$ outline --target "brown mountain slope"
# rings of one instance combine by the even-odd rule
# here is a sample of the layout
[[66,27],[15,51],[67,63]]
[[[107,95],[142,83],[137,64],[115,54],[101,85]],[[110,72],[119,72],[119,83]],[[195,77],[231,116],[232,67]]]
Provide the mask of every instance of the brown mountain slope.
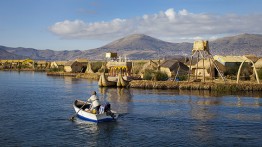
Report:
[[11,59],[9,60],[14,59],[25,59],[26,57],[25,56],[17,55],[9,52],[8,53],[5,49],[8,47],[0,46],[0,59]]
[[[28,58],[38,60],[69,60],[74,59],[78,56],[82,54],[82,51],[78,50],[66,51],[68,50],[60,51],[54,51],[49,49],[43,50],[39,50],[31,48],[24,48],[20,47],[16,48],[8,47],[0,46],[0,49],[4,50],[14,55],[18,55],[23,57],[24,58]],[[1,57],[1,52],[0,55]]]
[[165,42],[161,40],[155,38],[142,34],[133,34],[117,40],[110,43],[100,48],[110,49],[121,48],[121,49],[130,50],[136,49],[145,50],[152,49],[154,50],[164,48],[168,49],[172,49],[174,45],[174,43]]
[[[87,58],[93,60],[104,60],[106,52],[116,52],[122,56],[126,56],[130,59],[157,59],[177,55],[183,55],[190,56],[193,44],[191,43],[172,43],[163,41],[143,34],[134,34],[119,39],[99,48],[81,51],[79,50],[66,51],[40,50],[29,48],[12,48],[0,46],[0,58],[7,59],[16,58],[14,55],[18,57],[22,56],[28,58],[46,60],[72,60],[78,58]],[[213,55],[219,54],[220,55],[235,55],[254,54],[258,56],[262,56],[262,35],[252,34],[242,34],[234,36],[221,38],[210,42],[210,48]]]
[[92,54],[91,59],[95,55],[99,56],[99,58],[103,58],[105,54],[103,53],[108,52],[117,52],[119,55],[126,56],[131,59],[151,59],[156,58],[156,59],[171,55],[184,55],[190,53],[192,47],[192,43],[172,43],[163,41],[143,34],[133,34],[119,39],[99,48],[85,51],[84,55],[82,56],[88,56],[88,54]]
[[256,34],[241,34],[234,36],[221,38],[210,42],[210,44],[211,52],[215,54],[226,55],[235,55],[254,54],[260,56],[262,55],[262,35]]

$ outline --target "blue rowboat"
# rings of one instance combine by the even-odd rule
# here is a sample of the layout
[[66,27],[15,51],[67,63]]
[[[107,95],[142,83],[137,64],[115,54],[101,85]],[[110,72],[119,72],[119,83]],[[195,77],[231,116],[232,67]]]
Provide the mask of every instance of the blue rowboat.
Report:
[[[83,120],[92,122],[101,123],[99,122],[115,121],[118,117],[119,114],[112,110],[110,110],[110,106],[106,108],[107,107],[103,107],[106,109],[100,109],[99,113],[98,114],[87,111],[85,110],[89,108],[90,108],[91,103],[87,103],[83,101],[79,100],[75,100],[75,103],[74,101],[73,105],[75,112],[79,112],[77,113],[77,117]],[[85,105],[83,108],[82,106],[85,104]],[[81,110],[79,109],[82,108]]]

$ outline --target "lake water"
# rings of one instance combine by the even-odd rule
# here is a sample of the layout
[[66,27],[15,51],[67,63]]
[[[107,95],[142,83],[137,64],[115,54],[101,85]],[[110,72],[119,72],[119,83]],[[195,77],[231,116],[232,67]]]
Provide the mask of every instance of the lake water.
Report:
[[[193,91],[161,90],[127,89],[113,88],[99,88],[96,81],[92,81],[85,79],[80,79],[69,77],[62,77],[46,76],[46,73],[32,72],[0,71],[0,140],[1,146],[262,146],[262,93],[239,93],[235,94],[225,93],[211,93],[208,91]],[[75,114],[72,105],[75,99],[87,100],[93,90],[97,91],[98,95],[102,101],[107,101],[111,103],[112,108],[120,113],[119,119],[115,122],[102,123],[98,125],[81,121],[82,120],[70,121],[69,118]]]

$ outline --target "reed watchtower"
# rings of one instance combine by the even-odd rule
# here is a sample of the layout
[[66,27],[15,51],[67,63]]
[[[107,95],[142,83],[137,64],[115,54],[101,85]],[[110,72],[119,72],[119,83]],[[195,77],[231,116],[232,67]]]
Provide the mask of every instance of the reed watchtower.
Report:
[[[226,80],[223,73],[219,68],[214,59],[211,53],[210,52],[209,45],[207,40],[198,40],[200,41],[195,41],[193,45],[192,54],[190,60],[190,66],[189,70],[190,70],[188,74],[188,83],[190,79],[190,74],[192,71],[192,61],[194,56],[197,56],[196,69],[195,73],[192,75],[194,75],[194,79],[196,80],[198,75],[197,75],[199,68],[199,62],[200,60],[203,61],[203,64],[201,63],[203,71],[202,77],[203,75],[203,80],[205,83],[205,67],[206,69],[205,65],[205,61],[209,61],[210,66],[210,74],[212,73],[211,70],[212,65],[215,68],[219,74],[220,78],[221,77],[225,82]],[[214,75],[210,75],[211,77]]]

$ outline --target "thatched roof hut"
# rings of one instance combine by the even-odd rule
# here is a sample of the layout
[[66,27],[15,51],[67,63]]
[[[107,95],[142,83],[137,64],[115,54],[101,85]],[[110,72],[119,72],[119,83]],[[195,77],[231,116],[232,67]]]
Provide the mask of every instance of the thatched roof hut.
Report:
[[182,63],[182,62],[175,60],[167,60],[163,62],[160,66],[160,71],[164,72],[169,76],[167,77],[172,77],[176,75],[183,75],[188,74],[189,67]]
[[[192,72],[194,75],[203,76],[204,73],[206,77],[214,76],[218,76],[217,70],[214,65],[214,64],[211,60],[207,59],[202,59],[197,63],[191,67]],[[214,61],[215,63],[218,67],[218,68],[224,72],[225,71],[225,67],[219,62],[218,61]]]
[[262,58],[258,59],[255,63],[256,70],[257,69],[262,69]]

